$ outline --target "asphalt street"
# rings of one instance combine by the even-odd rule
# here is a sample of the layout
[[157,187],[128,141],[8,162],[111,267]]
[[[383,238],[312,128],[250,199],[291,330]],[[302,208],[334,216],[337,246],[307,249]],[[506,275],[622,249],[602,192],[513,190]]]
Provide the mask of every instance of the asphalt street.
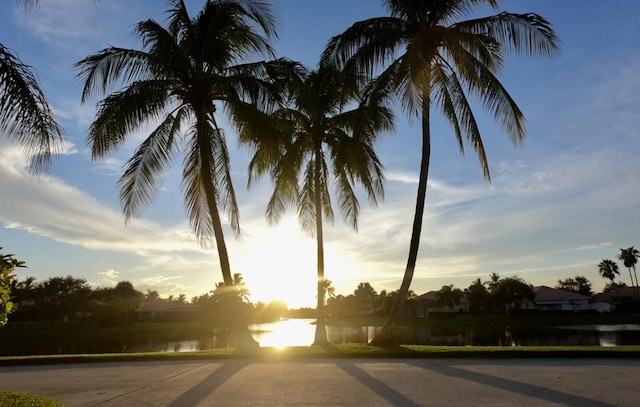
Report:
[[206,361],[128,362],[36,366],[0,366],[0,388],[37,394],[54,398],[73,407],[90,406],[234,406],[518,406],[571,406],[580,407],[639,406],[640,359],[517,359],[495,360],[441,359],[316,359],[294,360],[231,359]]

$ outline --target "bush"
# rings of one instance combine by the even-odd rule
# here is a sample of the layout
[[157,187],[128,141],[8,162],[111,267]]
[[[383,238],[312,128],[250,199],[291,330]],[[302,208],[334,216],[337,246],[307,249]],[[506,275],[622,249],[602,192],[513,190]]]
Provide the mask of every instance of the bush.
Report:
[[5,407],[65,407],[67,406],[54,400],[31,394],[6,391],[0,391],[0,406]]

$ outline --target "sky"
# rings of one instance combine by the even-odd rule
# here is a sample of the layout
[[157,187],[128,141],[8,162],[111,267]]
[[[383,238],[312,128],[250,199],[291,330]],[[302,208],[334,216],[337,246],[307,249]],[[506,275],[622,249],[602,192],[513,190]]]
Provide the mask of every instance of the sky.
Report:
[[[560,39],[561,52],[550,60],[509,55],[499,77],[527,117],[527,140],[515,148],[497,125],[478,108],[477,112],[490,165],[492,180],[488,184],[471,147],[461,156],[452,130],[435,112],[432,116],[432,159],[420,251],[411,290],[419,294],[451,284],[463,289],[476,279],[488,280],[491,273],[519,277],[534,285],[554,286],[561,279],[583,275],[592,280],[594,292],[602,290],[605,282],[599,275],[597,265],[603,259],[616,259],[621,247],[640,246],[640,50],[640,1],[622,0],[612,3],[592,0],[578,1],[503,0],[498,11],[482,8],[469,17],[490,15],[501,11],[538,13],[550,20]],[[50,277],[72,275],[99,287],[113,286],[119,281],[130,281],[139,291],[156,290],[164,297],[184,293],[188,298],[208,292],[222,279],[216,250],[200,248],[186,220],[180,188],[180,160],[173,166],[152,205],[140,217],[125,224],[116,187],[123,166],[145,134],[143,130],[103,161],[92,162],[85,140],[88,127],[94,117],[97,98],[81,106],[81,83],[72,67],[75,62],[110,45],[137,49],[142,45],[130,34],[134,23],[150,18],[164,23],[169,2],[157,0],[124,1],[42,0],[39,8],[28,13],[14,1],[0,1],[0,42],[14,51],[33,70],[67,136],[64,148],[47,173],[36,178],[28,174],[24,154],[6,135],[0,133],[0,247],[28,265],[17,273],[20,280],[32,275],[40,282]],[[385,200],[374,208],[363,197],[358,231],[354,231],[337,216],[334,224],[325,226],[326,275],[339,294],[350,295],[360,282],[369,282],[378,292],[398,290],[404,272],[414,211],[420,158],[420,126],[398,109],[395,130],[381,138],[376,147],[385,169]],[[275,226],[269,226],[263,217],[271,187],[267,179],[246,190],[249,152],[237,145],[232,128],[227,128],[233,179],[239,202],[241,234],[237,239],[226,227],[232,273],[242,273],[254,301],[285,300],[291,308],[315,305],[315,239],[301,231],[293,210]],[[274,44],[277,54],[314,68],[327,41],[357,21],[387,14],[377,0],[275,0],[279,38]],[[630,285],[628,273],[619,260],[620,280]],[[204,2],[186,1],[193,16]]]

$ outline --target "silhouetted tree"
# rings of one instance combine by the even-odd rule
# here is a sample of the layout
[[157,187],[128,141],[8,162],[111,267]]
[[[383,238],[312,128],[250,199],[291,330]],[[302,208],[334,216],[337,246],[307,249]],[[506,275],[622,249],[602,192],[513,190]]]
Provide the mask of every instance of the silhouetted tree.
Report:
[[410,117],[422,117],[422,154],[416,203],[408,259],[398,298],[380,333],[374,338],[373,343],[386,344],[395,342],[394,331],[413,277],[418,253],[426,195],[431,149],[431,132],[430,117],[432,105],[437,105],[452,126],[461,152],[465,138],[476,152],[486,179],[490,181],[489,167],[477,121],[470,104],[470,97],[476,97],[501,125],[515,144],[521,144],[525,137],[525,122],[523,114],[496,76],[503,64],[505,52],[512,51],[521,54],[549,56],[557,50],[557,38],[548,21],[534,13],[518,14],[503,12],[493,16],[462,21],[458,19],[483,4],[498,9],[498,0],[451,0],[429,1],[403,0],[382,0],[391,16],[370,19],[355,23],[343,33],[331,39],[324,53],[326,59],[335,59],[341,64],[353,66],[372,75],[382,64],[384,68],[381,78],[393,77],[404,108]]
[[480,278],[478,278],[471,283],[471,284],[465,291],[465,295],[470,304],[470,312],[477,313],[487,309],[488,305],[489,295],[487,288]]
[[35,291],[35,295],[38,312],[44,319],[49,320],[66,321],[84,317],[90,308],[89,302],[92,291],[85,279],[69,276],[65,277],[52,277],[37,284]]
[[[135,26],[135,33],[143,42],[143,50],[109,47],[78,62],[76,66],[84,83],[82,98],[84,104],[95,91],[105,95],[111,86],[124,83],[124,88],[112,93],[99,102],[96,116],[89,129],[88,141],[94,159],[102,159],[149,123],[161,122],[145,139],[128,162],[118,183],[125,220],[137,216],[153,199],[165,174],[181,147],[184,152],[182,183],[186,211],[192,228],[203,246],[210,247],[215,242],[224,283],[231,287],[233,280],[219,210],[226,211],[234,234],[240,233],[238,208],[230,170],[229,154],[223,129],[218,124],[218,102],[232,123],[237,125],[240,114],[245,120],[256,105],[269,103],[273,88],[263,80],[269,65],[263,62],[247,63],[247,59],[256,56],[275,56],[269,40],[276,36],[274,17],[269,3],[238,0],[208,0],[194,19],[190,16],[183,0],[170,0],[168,27],[164,28],[153,20],[142,21]],[[257,344],[246,329],[237,346],[249,350],[255,348]]]
[[145,299],[148,300],[156,300],[160,299],[160,296],[157,290],[150,290],[148,289],[146,294],[145,295]]
[[603,259],[598,265],[598,271],[602,277],[608,279],[613,283],[617,275],[619,275],[619,271],[617,263],[609,259]]
[[97,320],[104,324],[117,324],[129,322],[134,320],[135,313],[145,299],[145,295],[135,289],[133,285],[127,281],[122,281],[117,283],[115,287],[98,288],[93,290],[91,296],[95,301],[91,306]]
[[520,309],[525,302],[533,302],[535,298],[535,293],[532,286],[520,278],[516,277],[509,277],[497,281],[490,291],[490,298],[493,306],[498,309],[504,310],[505,312],[510,314],[515,309]]
[[555,288],[560,289],[566,290],[572,292],[581,294],[586,296],[590,296],[593,294],[592,289],[592,283],[584,276],[579,275],[574,278],[567,278],[564,280],[558,280],[558,283]]
[[354,76],[338,70],[332,65],[321,63],[315,72],[299,67],[299,75],[293,76],[288,84],[289,102],[269,116],[268,126],[272,134],[268,137],[263,136],[263,126],[248,126],[240,138],[254,150],[249,169],[249,184],[268,173],[275,187],[267,205],[266,216],[270,223],[277,223],[290,204],[297,209],[299,222],[303,230],[316,236],[317,318],[314,344],[328,344],[325,323],[324,264],[324,219],[331,223],[334,217],[330,189],[332,184],[344,218],[356,231],[359,212],[359,204],[355,190],[356,185],[362,185],[373,205],[383,197],[383,182],[382,165],[374,150],[374,142],[381,133],[392,129],[392,114],[385,102],[389,87],[381,86],[367,88],[363,78],[353,81]]
[[367,315],[371,313],[375,312],[375,309],[377,301],[377,293],[375,289],[367,282],[362,282],[364,283],[359,283],[358,287],[354,291],[354,296],[358,304],[358,309],[361,314]]
[[447,306],[451,310],[453,310],[455,305],[459,305],[461,300],[464,295],[463,291],[458,288],[455,288],[453,284],[449,285],[444,285],[440,290],[436,292],[436,296],[437,302],[439,306]]
[[[620,248],[621,252],[618,257],[624,264],[624,266],[628,268],[630,276],[632,286],[638,286],[638,280],[636,271],[635,266],[640,256],[640,252],[633,246],[626,249],[621,249]],[[635,283],[634,283],[633,274],[635,277]],[[632,269],[634,271],[632,276]]]

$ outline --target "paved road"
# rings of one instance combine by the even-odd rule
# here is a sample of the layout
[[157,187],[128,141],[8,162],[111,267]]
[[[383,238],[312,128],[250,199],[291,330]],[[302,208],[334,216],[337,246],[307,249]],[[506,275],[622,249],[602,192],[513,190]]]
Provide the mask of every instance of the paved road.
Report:
[[451,359],[338,359],[275,361],[233,359],[235,360],[111,363],[38,366],[0,367],[0,388],[49,396],[75,407],[86,406],[234,406],[518,406],[572,406],[579,407],[640,406],[638,383],[640,376],[640,360],[566,359],[465,360]]

